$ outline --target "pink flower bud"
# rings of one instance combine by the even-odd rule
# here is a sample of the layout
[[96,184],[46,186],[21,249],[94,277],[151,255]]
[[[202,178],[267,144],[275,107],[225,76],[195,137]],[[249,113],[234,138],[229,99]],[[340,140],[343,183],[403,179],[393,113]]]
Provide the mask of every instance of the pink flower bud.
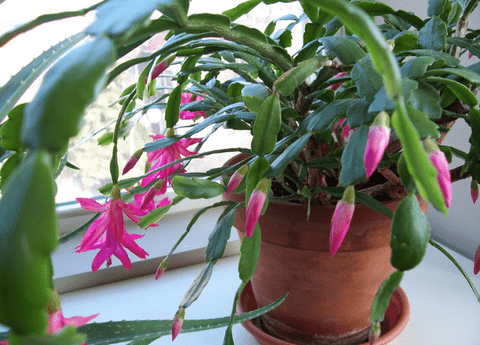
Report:
[[390,135],[389,118],[386,112],[383,111],[378,114],[369,130],[368,139],[364,155],[364,162],[366,173],[366,178],[369,178],[373,173],[382,159],[385,151],[389,143]]
[[137,163],[143,153],[143,149],[139,149],[129,158],[124,168],[122,173],[123,175],[130,171]]
[[255,189],[252,193],[248,202],[246,212],[246,216],[245,233],[247,238],[252,236],[255,227],[257,223],[265,202],[270,189],[271,181],[267,178],[263,178],[257,185]]
[[476,275],[480,270],[480,246],[479,246],[476,251],[474,261],[474,274]]
[[379,339],[381,332],[381,326],[379,322],[374,322],[369,332],[369,343],[370,345],[374,345],[377,340]]
[[338,250],[342,243],[346,235],[350,225],[353,216],[354,210],[355,194],[354,187],[350,185],[346,188],[342,198],[337,204],[331,221],[330,244],[330,251],[332,259]]
[[472,58],[473,56],[473,55],[469,50],[468,55],[468,59]]
[[472,200],[474,204],[475,204],[478,198],[479,194],[479,189],[477,181],[476,182],[473,178],[471,182],[471,188],[470,186]]
[[154,198],[158,193],[162,191],[162,185],[163,187],[165,181],[161,180],[157,182],[148,190],[148,191],[145,195],[142,201],[140,208],[141,210],[145,209],[146,206],[149,205]]
[[[155,79],[168,68],[175,58],[177,56],[173,55],[158,64],[154,69],[151,76],[151,80],[153,80]],[[148,76],[145,80],[145,83],[149,82],[148,81]]]
[[156,272],[155,276],[155,280],[157,280],[162,276],[166,269],[168,264],[168,260],[166,259],[164,259],[159,266]]
[[[341,83],[332,84],[327,88],[335,91],[339,88],[340,88],[343,83],[344,82],[339,82]],[[349,74],[346,72],[341,72],[339,73],[332,78],[336,79],[347,75]]]
[[185,309],[184,307],[180,307],[176,313],[173,320],[172,325],[172,342],[177,337],[180,332],[182,328],[185,315]]
[[452,193],[451,176],[449,168],[447,159],[445,155],[431,139],[427,139],[424,141],[424,145],[427,151],[430,160],[434,166],[437,171],[437,179],[445,201],[447,208],[450,208],[452,199]]
[[247,173],[249,169],[249,168],[248,164],[246,164],[241,167],[234,173],[229,181],[228,186],[227,184],[226,194],[228,194],[234,191],[240,184],[243,179]]

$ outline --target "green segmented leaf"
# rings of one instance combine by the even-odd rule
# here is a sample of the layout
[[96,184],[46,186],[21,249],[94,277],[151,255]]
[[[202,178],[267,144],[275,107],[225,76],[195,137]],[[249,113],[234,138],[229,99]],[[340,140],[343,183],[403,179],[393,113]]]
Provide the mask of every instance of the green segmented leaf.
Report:
[[264,156],[260,156],[254,161],[249,170],[246,176],[246,201],[248,202],[251,194],[257,185],[264,177],[266,173],[270,168],[270,164]]
[[425,114],[431,119],[438,119],[441,115],[442,109],[440,105],[441,100],[439,95],[437,89],[428,83],[420,81],[417,88],[413,90],[412,94],[408,100],[408,104],[419,111],[423,112]]
[[178,85],[171,93],[168,99],[167,106],[165,112],[165,119],[167,128],[173,128],[179,120],[179,116],[181,99],[183,88],[182,90],[182,85]]
[[136,87],[137,98],[141,100],[143,100],[144,91],[145,91],[147,77],[151,70],[154,62],[154,60],[151,60],[143,70],[140,75]]
[[404,273],[401,271],[395,271],[384,281],[377,292],[373,302],[370,316],[370,320],[372,323],[377,322],[383,321],[383,320],[391,298],[391,295],[399,285],[403,277]]
[[105,71],[115,60],[116,50],[111,40],[106,37],[94,40],[70,52],[59,60],[46,74],[39,91],[33,101],[28,104],[25,109],[24,124],[22,130],[22,140],[25,145],[32,148],[42,147],[54,151],[59,151],[66,146],[70,137],[78,133],[80,121],[85,109],[96,97],[103,87],[106,78]]
[[436,16],[430,19],[425,25],[418,33],[418,42],[423,48],[427,49],[431,49],[437,51],[441,51],[445,48],[446,42],[447,30],[446,25],[441,18]]
[[392,266],[402,271],[413,269],[421,262],[426,252],[427,246],[430,236],[430,226],[426,216],[422,213],[417,198],[414,193],[409,193],[400,203],[396,209],[392,220],[390,244],[392,249],[391,260]]
[[224,11],[223,14],[229,17],[231,21],[235,21],[236,20],[243,15],[249,12],[259,4],[263,1],[261,0],[249,0],[244,2],[243,2],[238,5],[234,8]]
[[225,251],[228,239],[230,238],[231,230],[234,221],[237,205],[234,205],[227,208],[221,215],[210,235],[209,235],[207,248],[206,249],[206,254],[205,261],[214,261],[221,258]]
[[179,308],[188,308],[199,296],[208,282],[210,278],[213,271],[214,262],[210,261],[207,265],[197,276],[194,281],[194,282],[186,293],[182,301],[179,306]]
[[442,69],[434,69],[430,70],[425,73],[425,76],[446,75],[454,74],[466,79],[473,83],[479,84],[480,82],[480,75],[473,71],[469,69],[465,68],[444,68]]
[[261,233],[260,228],[258,223],[253,231],[252,236],[248,238],[245,236],[243,237],[240,250],[241,254],[238,266],[239,276],[243,283],[248,282],[253,276],[255,272],[260,254],[261,244]]
[[253,137],[251,145],[252,151],[259,155],[264,155],[270,153],[274,150],[277,139],[277,135],[281,126],[281,112],[279,96],[274,93],[265,100],[260,108],[255,121],[253,129]]
[[452,67],[456,67],[460,65],[460,60],[446,53],[429,49],[416,49],[412,50],[408,50],[400,52],[401,55],[408,55],[425,56],[429,56],[433,57],[436,61],[441,60],[443,60],[447,66]]
[[472,107],[478,104],[478,100],[476,96],[464,85],[456,81],[450,79],[437,77],[428,77],[427,80],[428,81],[438,82],[446,85],[459,99],[471,107]]
[[40,75],[44,71],[61,55],[85,37],[85,34],[81,33],[72,36],[52,47],[37,57],[14,76],[0,89],[0,123],[10,111],[23,94]]
[[24,103],[17,106],[10,111],[8,115],[8,120],[3,123],[0,129],[1,147],[6,150],[10,150],[20,152],[24,152],[24,147],[22,144],[20,139],[21,127],[23,120],[23,112],[26,104]]
[[341,116],[345,114],[350,105],[356,101],[353,99],[337,99],[323,108],[319,111],[317,110],[309,115],[310,120],[307,127],[309,131],[323,132],[329,128],[337,116]]
[[319,40],[327,50],[327,53],[332,53],[339,59],[342,64],[347,65],[353,64],[366,56],[365,52],[358,43],[352,40],[345,37],[335,37],[331,36],[320,38]]
[[57,245],[57,221],[54,198],[56,189],[51,170],[50,156],[42,151],[31,152],[12,174],[4,186],[2,192],[3,196],[0,200],[0,260],[2,264],[0,268],[0,323],[9,327],[17,334],[41,333],[47,328],[47,322],[45,308],[51,297],[50,291],[53,287],[51,264],[51,254]]
[[310,132],[305,134],[290,145],[289,145],[287,149],[271,163],[271,167],[267,175],[269,177],[277,176],[283,172],[286,167],[292,160],[296,158],[305,146],[309,139],[314,133]]
[[425,139],[426,137],[439,138],[440,134],[438,130],[438,125],[432,121],[423,113],[414,108],[407,106],[408,115],[414,126],[419,135],[420,139]]
[[313,58],[302,62],[297,66],[284,73],[274,84],[274,88],[283,96],[288,96],[313,73],[318,69],[323,66],[326,60],[327,60],[325,56],[320,58]]
[[376,94],[383,85],[382,77],[374,68],[371,61],[365,60],[360,61],[356,62],[351,72],[351,78],[355,83],[358,89],[360,96],[364,97],[369,101],[373,101]]
[[[94,323],[88,324],[78,328],[78,332],[87,335],[87,341],[89,345],[104,345],[120,343],[126,341],[139,340],[147,338],[156,339],[171,334],[172,320],[138,320],[136,321],[122,321],[116,322]],[[195,332],[223,327],[228,325],[230,320],[230,316],[220,318],[200,320],[185,320],[182,327],[182,333]],[[273,309],[282,303],[286,299],[286,295],[267,306],[245,313],[239,315],[235,315],[234,322],[236,324],[253,319]]]
[[428,3],[427,11],[427,15],[430,17],[439,16],[441,15],[443,11],[447,1],[445,0],[429,0]]
[[368,138],[369,129],[367,126],[363,125],[354,132],[349,139],[341,158],[342,166],[339,179],[339,183],[344,186],[352,185],[365,179],[365,175],[364,154]]
[[154,224],[164,217],[163,216],[170,210],[172,204],[169,204],[161,207],[159,207],[153,210],[146,215],[142,217],[138,223],[138,226],[142,228],[147,228],[150,224]]
[[180,176],[175,176],[172,183],[172,187],[179,196],[186,197],[190,199],[198,199],[203,198],[207,199],[215,197],[220,195],[225,192],[226,188],[222,185],[216,182],[211,181],[194,177],[192,178],[188,178]]
[[403,78],[410,78],[414,79],[423,76],[427,70],[429,66],[433,64],[435,60],[432,56],[420,56],[407,61],[400,69]]

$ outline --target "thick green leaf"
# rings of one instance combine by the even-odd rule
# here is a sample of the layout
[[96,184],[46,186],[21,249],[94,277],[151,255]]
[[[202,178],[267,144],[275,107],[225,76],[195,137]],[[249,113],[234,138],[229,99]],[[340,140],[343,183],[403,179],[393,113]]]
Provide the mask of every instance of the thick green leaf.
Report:
[[323,170],[328,169],[336,169],[340,167],[340,163],[338,159],[334,157],[322,157],[307,162],[306,165],[309,168],[319,169]]
[[430,56],[421,56],[408,60],[400,69],[403,78],[410,78],[414,79],[422,77],[426,72],[429,66],[433,64],[436,59]]
[[153,66],[154,60],[151,60],[145,67],[139,77],[136,87],[137,98],[138,98],[143,101],[143,97],[145,89],[146,84],[145,82]]
[[[102,345],[115,344],[123,342],[148,338],[152,338],[156,339],[171,334],[172,320],[138,320],[136,321],[125,321],[98,323],[91,323],[78,328],[78,331],[87,335],[87,340],[89,345]],[[228,325],[230,320],[230,316],[220,318],[199,320],[185,320],[182,327],[182,333],[196,332],[223,327]],[[286,295],[267,306],[245,313],[239,315],[235,315],[234,322],[236,324],[253,319],[273,309],[282,303],[286,299]]]
[[15,336],[15,344],[22,345],[66,345],[64,344],[72,345],[80,345],[85,343],[86,338],[84,334],[78,333],[76,327],[68,325],[59,332],[52,335],[48,334],[41,336],[32,336],[26,335],[22,336],[18,335]]
[[447,0],[428,0],[427,14],[429,17],[440,16],[442,13],[447,2]]
[[68,139],[78,133],[80,121],[86,107],[94,100],[105,84],[106,78],[105,74],[106,70],[115,60],[115,48],[111,40],[105,36],[94,40],[70,52],[56,63],[46,74],[39,91],[33,101],[27,105],[25,109],[24,124],[22,130],[22,140],[27,147],[38,148],[42,147],[54,151],[59,151],[67,145]]
[[252,236],[248,238],[245,235],[242,240],[240,251],[241,254],[238,266],[239,276],[241,280],[245,283],[249,281],[253,276],[255,272],[260,254],[261,244],[261,230],[258,223],[253,231]]
[[204,269],[198,274],[193,283],[188,290],[178,308],[188,308],[199,296],[208,282],[210,278],[213,271],[214,262],[210,261]]
[[223,14],[229,17],[231,21],[235,21],[236,20],[243,15],[248,13],[260,3],[263,1],[261,0],[248,0],[246,1],[241,3],[234,8],[228,10],[223,12]]
[[369,128],[366,126],[361,126],[351,135],[343,153],[341,161],[342,167],[340,172],[339,183],[344,186],[352,185],[365,179],[365,175],[364,154],[368,138]]
[[[385,87],[382,87],[375,96],[374,101],[370,105],[367,112],[373,113],[377,113],[383,110],[393,110],[396,106],[395,102],[388,97]],[[404,98],[408,100],[411,96],[414,91],[418,86],[417,82],[408,78],[402,79],[402,89]]]
[[0,129],[1,147],[6,150],[10,150],[20,152],[24,152],[24,147],[22,144],[20,139],[21,127],[22,126],[24,109],[26,104],[24,103],[17,106],[11,110],[8,114],[8,120],[3,123]]
[[236,207],[229,207],[223,212],[210,235],[208,239],[208,244],[206,250],[206,254],[205,261],[214,261],[222,257],[226,248],[227,242],[230,237],[231,231],[235,217]]
[[365,51],[361,48],[359,44],[353,40],[349,39],[345,37],[330,36],[321,38],[319,40],[327,50],[327,54],[333,54],[339,59],[342,64],[346,65],[350,65],[355,63],[359,60],[364,58],[366,55]]
[[386,206],[379,201],[367,195],[360,192],[355,192],[355,200],[363,204],[376,211],[381,213],[390,218],[394,217],[393,216],[393,212]]
[[414,193],[409,193],[400,203],[395,210],[392,222],[390,244],[392,249],[391,262],[392,266],[402,271],[409,270],[418,265],[422,260],[426,252],[428,241],[430,237],[430,226],[426,217],[421,211],[418,200]]
[[225,191],[225,187],[219,183],[204,179],[196,178],[197,177],[189,178],[179,176],[175,176],[172,183],[172,187],[177,195],[191,199],[198,199],[202,198],[207,199],[215,197],[224,193]]
[[478,100],[476,96],[464,85],[456,81],[450,79],[437,77],[428,77],[426,81],[438,82],[446,85],[459,99],[471,107],[472,107],[478,104]]
[[365,59],[357,62],[354,66],[351,73],[352,80],[354,81],[358,89],[358,92],[361,97],[365,97],[369,101],[373,101],[376,94],[383,85],[382,77],[374,68],[371,61]]
[[472,54],[478,57],[480,57],[480,48],[476,43],[475,45],[473,39],[469,39],[461,37],[447,37],[447,44],[455,45],[469,50]]
[[393,52],[397,53],[397,52],[411,49],[415,49],[417,47],[418,37],[416,32],[406,31],[404,31],[400,33],[393,37],[395,44],[393,51]]
[[407,106],[408,115],[417,132],[422,140],[426,138],[426,137],[439,138],[440,134],[438,130],[438,125],[432,121],[423,113],[414,108]]
[[341,116],[345,114],[350,105],[355,102],[353,99],[340,99],[334,101],[319,111],[317,110],[309,115],[310,119],[308,126],[308,131],[313,131],[322,132],[330,128],[332,124],[336,117]]
[[377,292],[373,302],[370,317],[371,323],[383,321],[385,314],[390,302],[391,295],[396,289],[399,285],[403,277],[404,273],[401,271],[395,271],[384,281]]
[[165,119],[167,128],[172,128],[175,126],[179,119],[180,106],[182,93],[182,85],[178,85],[171,93],[167,102],[167,106],[165,112]]
[[64,40],[41,54],[37,57],[14,76],[3,86],[0,89],[0,123],[13,107],[24,93],[41,74],[47,68],[60,56],[84,38],[85,34],[77,34]]
[[423,48],[437,51],[441,51],[445,48],[446,42],[447,30],[446,25],[440,17],[436,16],[428,21],[425,25],[418,33],[418,42]]
[[443,196],[436,178],[437,172],[428,158],[423,148],[420,143],[420,139],[411,122],[407,114],[406,107],[401,102],[395,110],[391,119],[392,125],[403,145],[404,151],[403,153],[408,170],[414,179],[418,190],[421,196],[432,203],[434,207],[446,214],[448,213]]
[[155,209],[150,212],[146,215],[142,217],[138,223],[138,226],[144,229],[145,228],[149,226],[150,224],[154,224],[164,217],[163,216],[170,210],[172,204],[170,204]]
[[318,69],[323,66],[326,60],[325,56],[320,58],[313,58],[302,62],[297,66],[284,73],[274,84],[274,88],[283,96],[288,96],[313,73]]
[[451,68],[435,69],[429,70],[426,74],[426,76],[437,75],[447,75],[454,74],[466,79],[472,82],[473,83],[480,84],[480,75],[473,71],[469,69],[461,67],[462,68]]
[[416,50],[412,50],[402,51],[400,54],[404,55],[427,56],[433,57],[436,61],[443,60],[447,66],[452,67],[456,67],[460,65],[460,60],[446,53],[429,49],[414,49]]
[[436,119],[440,118],[442,110],[440,104],[440,97],[436,88],[431,85],[423,81],[418,83],[418,87],[414,90],[412,94],[408,100],[408,105],[427,115],[428,118],[432,119]]
[[362,98],[360,99],[354,99],[354,101],[348,108],[346,113],[347,117],[348,124],[351,129],[361,126],[363,124],[367,124],[371,123],[374,119],[377,113],[370,113],[368,109],[369,109],[370,104],[372,103]]
[[291,161],[296,158],[305,146],[309,139],[312,135],[314,134],[310,132],[305,134],[290,145],[289,145],[287,149],[271,163],[271,168],[268,172],[267,176],[272,177],[280,175]]
[[310,20],[310,21],[314,23],[318,21],[319,17],[319,10],[318,6],[314,5],[302,0],[300,0],[300,3],[304,12],[308,17]]
[[47,319],[45,313],[45,308],[51,297],[50,291],[53,287],[51,263],[51,254],[57,245],[57,219],[54,200],[56,189],[52,174],[52,169],[49,155],[42,151],[36,151],[31,153],[12,174],[4,186],[2,192],[3,196],[0,200],[0,264],[0,323],[10,327],[16,334],[41,333],[47,326]]
[[168,17],[174,19],[180,26],[184,26],[186,23],[190,0],[157,0],[159,4],[157,9]]
[[472,133],[470,137],[469,142],[474,146],[475,146],[480,153],[480,111],[476,108],[471,108],[469,114],[470,123],[472,131]]
[[258,84],[247,84],[242,90],[242,98],[246,105],[249,110],[253,113],[258,113],[263,102],[268,97],[268,93],[267,89],[263,86]]
[[19,153],[20,152],[15,152],[15,153],[8,157],[9,158],[5,161],[3,163],[0,170],[0,189],[2,189],[4,185],[8,178],[15,169],[19,166],[23,159],[25,154],[23,152]]
[[270,168],[270,165],[266,158],[261,156],[255,159],[248,172],[246,176],[246,202],[248,202],[251,194],[257,185],[265,176],[265,175]]
[[274,150],[277,139],[277,135],[280,129],[281,123],[281,112],[279,96],[274,93],[265,100],[260,108],[255,121],[253,129],[253,137],[251,145],[252,151],[259,155],[264,155],[270,153]]

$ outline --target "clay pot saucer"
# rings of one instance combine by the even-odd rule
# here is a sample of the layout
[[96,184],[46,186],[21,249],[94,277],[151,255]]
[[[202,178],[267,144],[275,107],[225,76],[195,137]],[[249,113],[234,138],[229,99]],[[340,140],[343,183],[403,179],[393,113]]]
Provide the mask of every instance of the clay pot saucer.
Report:
[[[405,292],[399,286],[392,295],[389,306],[386,311],[386,315],[384,320],[381,324],[381,335],[375,344],[378,345],[384,345],[388,344],[396,338],[404,329],[408,322],[410,314],[410,306]],[[242,323],[242,324],[247,331],[254,336],[260,345],[294,345],[296,344],[278,339],[265,332],[262,328],[260,318],[258,318]],[[241,293],[237,307],[237,312],[240,313],[251,311],[257,309],[257,303],[253,294],[251,283],[249,281]],[[360,345],[367,345],[370,343],[367,342]]]

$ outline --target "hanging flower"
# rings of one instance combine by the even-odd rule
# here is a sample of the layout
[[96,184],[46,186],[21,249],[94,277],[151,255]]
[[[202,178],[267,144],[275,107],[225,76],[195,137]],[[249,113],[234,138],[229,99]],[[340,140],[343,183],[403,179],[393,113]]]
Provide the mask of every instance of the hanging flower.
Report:
[[155,276],[155,280],[157,280],[162,276],[166,269],[168,265],[168,260],[166,259],[164,259],[161,263],[157,269]]
[[248,164],[245,164],[236,171],[235,172],[230,179],[228,185],[227,184],[226,194],[229,194],[235,190],[240,184],[243,179],[247,173],[249,169],[249,168]]
[[480,245],[475,252],[474,265],[474,274],[476,275],[480,270]]
[[173,320],[172,325],[172,342],[177,337],[181,330],[183,325],[185,314],[185,309],[184,307],[180,307],[176,313]]
[[[179,115],[180,119],[185,120],[192,120],[198,118],[196,117],[201,117],[205,118],[206,117],[204,111],[181,111]],[[186,93],[182,93],[181,98],[181,105],[182,105],[202,100],[204,98],[202,97],[194,94]]]
[[346,188],[342,198],[337,204],[331,221],[330,244],[330,251],[332,259],[338,250],[342,243],[346,235],[350,225],[353,215],[354,211],[355,195],[354,187],[350,185]]
[[[190,138],[186,139],[182,139],[166,147],[147,153],[147,163],[151,165],[149,172],[182,158],[182,156],[187,157],[195,154],[195,152],[189,151],[187,148],[192,145],[196,144],[202,140],[199,138]],[[171,184],[171,179],[167,178],[181,167],[181,162],[172,166],[150,175],[142,179],[141,186],[145,187],[158,178],[166,180],[165,188]],[[149,136],[155,141],[166,137],[162,135],[158,134]],[[174,131],[171,127],[167,132],[167,137],[170,137],[174,135]]]
[[[156,65],[152,72],[151,79],[152,80],[156,79],[156,78],[168,68],[174,60],[176,56],[177,55],[173,55]],[[145,83],[148,83],[148,77],[145,78]]]
[[470,188],[472,200],[474,204],[475,204],[478,198],[479,194],[479,189],[477,181],[476,182],[473,178],[471,182],[471,186]]
[[246,212],[246,216],[245,233],[247,238],[251,237],[260,215],[267,197],[267,195],[270,189],[271,182],[268,178],[264,178],[258,183],[256,187],[252,193],[248,202]]
[[452,199],[452,191],[451,176],[449,168],[447,159],[445,155],[438,147],[432,139],[427,138],[424,142],[424,146],[427,152],[429,158],[433,165],[437,171],[437,180],[441,189],[447,208],[450,208]]
[[369,178],[376,169],[378,165],[382,159],[385,151],[388,145],[390,136],[389,117],[386,112],[382,111],[377,115],[370,128],[369,131],[368,139],[364,155],[364,163],[366,171],[366,177]]
[[143,149],[139,149],[130,157],[125,165],[125,166],[122,173],[123,175],[127,173],[129,171],[136,165],[140,158],[143,153]]
[[92,223],[82,240],[81,244],[77,248],[76,252],[81,253],[89,250],[100,249],[92,263],[92,271],[96,271],[107,260],[107,267],[111,265],[111,256],[114,255],[120,260],[125,268],[131,269],[131,262],[124,248],[125,247],[139,257],[145,259],[149,254],[135,243],[136,239],[143,237],[143,235],[129,234],[127,233],[124,225],[123,214],[126,214],[136,224],[145,213],[137,205],[127,204],[120,198],[120,189],[117,183],[112,189],[111,199],[102,205],[97,202],[93,199],[81,198],[76,199],[80,204],[83,209],[96,212],[102,212],[99,218]]

